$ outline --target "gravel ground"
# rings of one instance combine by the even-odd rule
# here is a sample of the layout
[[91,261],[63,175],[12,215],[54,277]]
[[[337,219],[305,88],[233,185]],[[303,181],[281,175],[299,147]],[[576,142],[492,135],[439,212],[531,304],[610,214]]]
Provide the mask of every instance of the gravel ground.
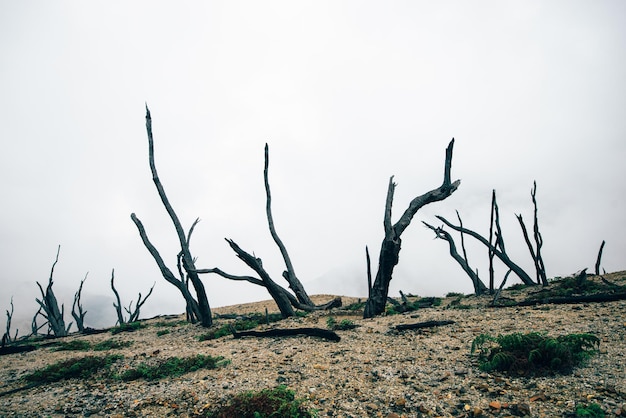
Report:
[[[208,341],[199,341],[198,336],[207,332],[205,328],[181,322],[185,317],[156,318],[144,321],[147,326],[137,331],[112,335],[108,333],[87,336],[73,335],[63,340],[83,340],[95,343],[112,338],[132,342],[131,347],[103,352],[85,351],[54,351],[53,347],[44,347],[32,352],[0,356],[0,393],[25,385],[21,377],[34,370],[61,360],[90,355],[120,354],[125,357],[113,366],[122,371],[141,362],[200,354],[225,357],[230,363],[217,369],[196,371],[179,377],[152,381],[121,382],[96,376],[86,379],[72,379],[35,387],[0,396],[0,417],[55,417],[198,416],[239,392],[285,385],[318,411],[319,417],[397,417],[440,416],[444,417],[505,416],[560,417],[573,415],[576,405],[593,402],[601,406],[608,416],[626,416],[626,301],[569,305],[543,305],[532,307],[488,308],[489,297],[471,297],[461,299],[466,310],[448,306],[455,298],[446,298],[441,306],[421,309],[411,313],[367,319],[348,311],[317,312],[306,317],[289,319],[259,328],[325,327],[328,316],[352,320],[359,327],[348,331],[338,331],[342,341],[332,342],[312,337],[234,339],[230,336]],[[546,332],[553,336],[570,333],[593,333],[601,339],[600,352],[571,374],[539,377],[481,372],[470,350],[473,339],[484,332],[494,335],[531,331]],[[276,311],[273,301],[215,309],[217,313],[238,313]],[[394,326],[430,320],[452,320],[453,324],[416,331],[396,332]],[[623,285],[626,271],[604,276]],[[314,297],[315,302],[331,300],[329,294]],[[523,291],[506,295],[521,299]],[[344,297],[344,306],[356,299]],[[157,336],[157,332],[168,329],[168,334]],[[218,325],[229,320],[216,319]]]

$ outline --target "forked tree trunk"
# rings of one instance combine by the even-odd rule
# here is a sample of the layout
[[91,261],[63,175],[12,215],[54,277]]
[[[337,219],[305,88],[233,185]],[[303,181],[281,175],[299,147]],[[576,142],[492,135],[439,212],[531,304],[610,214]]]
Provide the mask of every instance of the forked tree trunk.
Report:
[[401,235],[408,226],[414,216],[420,208],[430,203],[443,200],[450,196],[460,186],[460,179],[452,183],[450,178],[454,141],[454,137],[450,142],[446,150],[443,182],[441,186],[413,199],[398,222],[392,225],[391,220],[393,197],[396,185],[391,177],[389,183],[385,209],[384,222],[385,236],[381,245],[378,270],[373,284],[369,291],[369,295],[364,312],[364,318],[371,318],[384,312],[394,268],[398,264],[401,245]]
[[157,173],[154,157],[154,149],[150,111],[146,105],[146,127],[149,145],[149,163],[154,183],[163,204],[174,225],[181,248],[179,255],[182,260],[183,267],[196,292],[197,300],[192,297],[189,291],[184,277],[177,279],[165,265],[157,250],[149,241],[142,224],[135,214],[131,214],[131,218],[137,227],[145,245],[157,263],[165,279],[176,286],[180,290],[187,302],[187,312],[195,314],[202,325],[209,328],[212,324],[212,314],[204,286],[198,275],[189,247],[189,241],[194,227],[198,221],[194,222],[187,237],[178,218],[167,197]]
[[196,274],[206,274],[213,273],[230,280],[237,280],[246,281],[266,288],[276,303],[283,317],[295,316],[294,308],[306,311],[321,310],[341,306],[341,298],[336,298],[323,305],[315,305],[308,295],[296,274],[286,248],[276,231],[271,208],[271,196],[268,173],[269,165],[269,148],[266,143],[265,148],[264,181],[266,193],[266,213],[270,232],[282,255],[286,268],[282,275],[288,283],[293,294],[275,282],[264,268],[261,259],[247,252],[231,239],[226,239],[231,248],[243,262],[257,273],[258,277],[233,275],[225,272],[218,268],[203,269],[195,270]]

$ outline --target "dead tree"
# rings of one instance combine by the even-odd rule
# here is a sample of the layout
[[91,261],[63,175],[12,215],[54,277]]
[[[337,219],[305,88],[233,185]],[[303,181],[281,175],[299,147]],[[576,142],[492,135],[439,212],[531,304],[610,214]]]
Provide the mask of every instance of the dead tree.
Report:
[[2,345],[4,346],[5,343],[9,343],[16,340],[19,330],[16,330],[15,334],[12,338],[11,333],[11,324],[14,311],[13,297],[11,297],[10,306],[11,306],[11,310],[6,310],[7,321],[6,324],[6,331],[2,338]]
[[[149,153],[149,163],[154,183],[163,204],[174,225],[177,234],[181,249],[178,255],[178,259],[183,268],[178,270],[181,277],[177,278],[165,264],[158,251],[149,240],[142,223],[135,214],[131,214],[131,218],[136,226],[144,244],[156,262],[165,280],[177,287],[185,299],[186,303],[187,318],[191,322],[199,321],[205,327],[210,327],[212,323],[212,315],[205,288],[198,275],[195,265],[195,260],[190,251],[189,243],[193,230],[199,219],[194,222],[186,236],[178,217],[168,199],[162,184],[158,176],[154,158],[154,150],[152,128],[150,112],[146,104],[146,128],[148,137]],[[190,280],[195,290],[197,300],[191,295],[188,285]],[[181,270],[185,271],[184,277]]]
[[35,298],[43,312],[39,309],[38,313],[44,317],[49,327],[49,333],[52,332],[56,337],[65,336],[68,334],[71,323],[66,327],[64,320],[64,305],[62,305],[60,310],[52,288],[53,284],[53,277],[54,269],[58,261],[60,249],[60,244],[57,251],[56,258],[52,266],[49,279],[48,285],[45,292],[39,282],[36,282],[41,292],[41,299]]
[[496,205],[496,192],[494,188],[492,191],[491,216],[490,214],[489,243],[488,249],[489,269],[489,290],[490,294],[494,294],[494,269],[493,265],[494,253],[492,250],[493,238],[493,231],[495,211]]
[[369,299],[370,295],[372,284],[371,263],[368,246],[366,246],[366,261],[367,277],[368,293],[368,297]]
[[84,332],[84,318],[87,312],[83,311],[83,307],[81,303],[81,297],[83,285],[87,277],[88,272],[80,283],[78,291],[75,294],[72,309],[72,315],[74,318],[79,332]]
[[485,238],[476,232],[461,226],[457,226],[451,223],[442,216],[435,216],[446,225],[456,231],[464,233],[469,235],[476,239],[483,244],[510,269],[521,279],[524,284],[529,285],[534,285],[536,284],[524,270],[511,260],[506,251],[499,219],[499,212],[497,204],[494,198],[493,205],[495,216],[495,224],[496,228],[495,237],[495,245],[491,243]]
[[479,277],[477,273],[473,271],[468,262],[467,257],[464,250],[464,258],[458,252],[454,240],[450,234],[441,227],[435,227],[423,221],[424,225],[434,231],[436,235],[436,237],[444,240],[448,242],[450,255],[454,258],[468,275],[472,281],[475,294],[479,295],[485,292],[488,289]]
[[297,276],[296,276],[294,268],[285,246],[279,237],[275,229],[271,208],[271,194],[268,175],[269,165],[269,148],[266,142],[264,152],[264,182],[266,193],[266,214],[267,216],[269,229],[273,239],[278,246],[285,263],[286,269],[283,273],[283,276],[301,304],[312,306],[314,305]]
[[114,285],[114,269],[112,269],[111,282],[110,281],[111,287],[116,297],[117,303],[114,302],[113,305],[115,307],[117,316],[118,317],[117,324],[122,325],[125,323],[131,323],[137,321],[139,317],[140,309],[149,297],[154,289],[155,283],[151,288],[145,298],[142,301],[142,296],[139,292],[135,308],[131,312],[132,303],[132,299],[129,304],[128,308],[124,308],[129,315],[128,320],[125,320],[121,309],[122,305],[119,294]]
[[393,197],[396,184],[392,181],[394,176],[390,177],[385,207],[384,224],[385,236],[381,245],[378,270],[373,284],[369,291],[369,296],[364,311],[364,318],[374,317],[384,312],[394,268],[398,263],[401,246],[401,235],[408,226],[419,209],[427,204],[443,200],[450,196],[460,186],[460,179],[452,182],[450,176],[454,141],[454,137],[450,142],[446,150],[443,182],[441,186],[413,199],[397,223],[392,224],[391,219]]
[[37,319],[39,315],[43,316],[41,313],[41,305],[38,310],[33,317],[32,321],[31,322],[31,333],[30,335],[34,336],[38,336],[39,330],[47,324],[46,320],[42,325],[37,325]]
[[529,250],[535,266],[537,278],[537,284],[548,285],[548,283],[545,268],[541,254],[541,250],[543,243],[543,239],[541,234],[539,231],[537,210],[536,191],[537,186],[534,180],[534,185],[531,191],[531,195],[534,207],[534,221],[533,232],[535,243],[535,248],[534,250],[521,214],[517,215],[516,216],[520,224],[524,238]]
[[604,245],[605,247],[605,241],[603,240],[599,249],[595,265],[595,273],[596,275],[600,275],[601,274],[600,271],[601,261]]
[[295,316],[294,308],[308,311],[326,309],[341,306],[341,299],[337,298],[325,304],[317,306],[313,303],[297,276],[286,248],[276,231],[271,208],[271,195],[268,172],[269,168],[269,148],[267,143],[265,147],[264,182],[266,193],[266,214],[270,232],[274,241],[278,246],[285,264],[286,270],[282,274],[293,294],[275,282],[264,268],[261,259],[245,251],[233,239],[225,239],[230,247],[245,264],[257,273],[258,277],[234,275],[225,272],[218,268],[195,270],[199,274],[214,273],[231,280],[240,280],[249,282],[266,288],[276,303],[283,317]]

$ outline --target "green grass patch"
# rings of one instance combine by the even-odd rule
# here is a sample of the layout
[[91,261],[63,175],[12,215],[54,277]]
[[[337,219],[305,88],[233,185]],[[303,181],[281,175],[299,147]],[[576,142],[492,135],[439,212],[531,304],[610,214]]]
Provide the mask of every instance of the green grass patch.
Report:
[[161,336],[166,335],[170,333],[170,330],[168,329],[163,329],[165,330],[161,330],[157,331],[156,335],[159,336]]
[[487,334],[480,335],[472,342],[471,353],[478,352],[480,368],[485,371],[504,371],[522,373],[543,373],[566,372],[585,361],[599,349],[600,340],[592,334],[571,334],[555,337],[549,337],[543,333],[533,332],[528,334],[515,333],[493,337]]
[[366,304],[366,302],[364,302],[358,301],[360,302],[355,302],[344,307],[343,308],[344,310],[353,311],[358,311],[363,310]]
[[102,370],[108,370],[112,364],[123,357],[119,355],[110,355],[105,357],[91,356],[71,359],[62,361],[45,367],[25,376],[25,380],[35,383],[47,383],[74,378],[91,378],[95,374]]
[[455,297],[462,298],[466,296],[462,293],[458,292],[449,292],[444,296],[447,297]]
[[234,396],[227,404],[209,412],[206,416],[210,418],[230,418],[234,417],[245,418],[268,418],[272,417],[289,418],[312,418],[317,416],[316,412],[305,408],[303,404],[304,400],[296,398],[294,392],[286,387],[282,385],[272,389],[264,389],[260,391],[248,391]]
[[90,349],[92,345],[88,342],[83,340],[73,340],[71,341],[61,341],[55,346],[54,351],[85,351]]
[[183,320],[177,320],[175,321],[161,321],[154,323],[155,328],[156,327],[167,327],[165,328],[171,327],[175,327],[184,325],[188,324],[188,322]]
[[335,318],[331,316],[329,317],[328,317],[326,322],[327,326],[330,330],[350,330],[355,328],[359,326],[352,321],[347,319],[344,319],[339,322],[337,322]]
[[102,351],[114,349],[120,349],[128,347],[134,343],[131,341],[124,341],[112,339],[108,339],[100,342],[93,346],[94,351]]
[[568,297],[578,295],[585,295],[610,292],[618,290],[622,291],[626,289],[623,286],[611,285],[598,281],[588,277],[581,281],[576,277],[567,277],[563,278],[557,278],[550,282],[549,286],[544,288],[543,292],[532,295],[528,299],[533,299],[551,297]]
[[533,286],[529,285],[527,285],[523,283],[516,283],[506,288],[506,290],[517,291],[523,290]]
[[586,417],[603,418],[605,417],[605,413],[602,409],[600,405],[596,403],[591,403],[589,404],[585,404],[577,405],[575,413],[576,413],[576,417]]
[[231,325],[235,330],[240,331],[256,328],[260,324],[255,320],[249,320],[240,320],[230,324],[225,324],[199,336],[198,337],[199,341],[203,341],[215,339],[228,335],[232,334],[230,330]]
[[391,304],[387,305],[386,310],[386,315],[393,315],[402,313],[407,312],[411,312],[420,309],[424,308],[440,306],[442,302],[442,299],[438,297],[423,297],[411,302],[404,303],[396,305]]
[[174,357],[159,361],[155,364],[142,363],[135,368],[127,370],[117,376],[120,380],[127,381],[140,379],[153,380],[169,377],[174,377],[182,375],[186,373],[203,369],[213,369],[225,365],[229,362],[222,357],[215,357],[204,355],[198,355],[184,358]]
[[113,335],[115,335],[122,332],[133,332],[146,326],[139,322],[133,322],[131,323],[126,323],[119,325],[121,326],[114,327],[110,330]]

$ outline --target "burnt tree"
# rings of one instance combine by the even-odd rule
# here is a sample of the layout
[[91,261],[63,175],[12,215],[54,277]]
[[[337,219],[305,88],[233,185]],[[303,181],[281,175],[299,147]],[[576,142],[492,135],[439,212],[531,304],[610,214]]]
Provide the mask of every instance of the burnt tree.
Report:
[[54,263],[52,265],[48,283],[45,293],[39,281],[36,283],[40,290],[41,294],[41,299],[35,298],[40,307],[33,320],[36,325],[35,319],[38,314],[44,317],[48,326],[49,331],[57,337],[66,336],[68,333],[71,326],[71,322],[66,328],[64,320],[64,305],[59,309],[57,300],[52,288],[53,284],[53,277],[54,269],[58,261],[60,249],[60,245],[59,245]]
[[488,255],[489,263],[489,290],[490,294],[494,294],[494,265],[493,263],[495,254],[492,249],[493,239],[493,228],[495,219],[496,201],[496,192],[493,188],[492,193],[491,212],[490,219]]
[[600,275],[601,260],[604,246],[605,246],[605,240],[603,240],[600,246],[597,256],[595,266],[595,273],[596,275]]
[[418,210],[427,204],[443,200],[450,196],[460,186],[460,179],[452,182],[450,177],[454,142],[454,137],[450,142],[446,150],[443,182],[441,186],[413,199],[399,220],[393,225],[391,220],[393,197],[396,185],[393,181],[393,176],[390,178],[385,206],[384,223],[385,236],[382,242],[379,258],[378,270],[373,284],[369,290],[369,296],[364,311],[364,318],[371,318],[384,312],[388,295],[389,285],[392,278],[394,267],[398,264],[401,245],[401,235],[408,226]]
[[[178,255],[179,271],[180,278],[176,277],[164,262],[158,251],[150,241],[147,236],[144,226],[134,213],[130,215],[137,228],[143,242],[157,264],[165,280],[177,287],[185,299],[186,303],[187,318],[191,322],[199,322],[204,326],[209,328],[212,324],[212,315],[205,288],[196,271],[195,260],[190,251],[189,242],[194,228],[199,220],[195,221],[186,236],[179,219],[168,199],[157,172],[154,156],[154,149],[151,118],[150,112],[146,104],[146,126],[149,149],[149,163],[153,181],[163,204],[174,225],[181,249]],[[188,286],[190,280],[195,290],[197,300],[192,295]]]
[[544,262],[543,261],[541,253],[541,249],[543,245],[543,239],[538,227],[538,214],[536,196],[537,185],[535,180],[531,192],[532,201],[534,206],[534,216],[533,233],[535,244],[535,249],[530,240],[528,232],[522,216],[521,214],[517,215],[516,216],[519,222],[525,241],[527,245],[535,266],[537,278],[537,284],[548,285]]
[[326,309],[341,306],[341,299],[337,298],[325,304],[317,306],[312,301],[298,278],[286,248],[276,231],[271,208],[271,194],[269,180],[269,146],[265,144],[264,182],[266,193],[266,214],[270,233],[281,253],[286,269],[282,274],[293,294],[273,280],[264,267],[261,259],[245,251],[233,239],[225,239],[239,259],[256,272],[258,277],[235,275],[227,273],[218,268],[202,269],[195,271],[200,274],[214,273],[226,279],[247,281],[266,288],[276,303],[283,317],[295,316],[294,308],[308,311]]
[[495,236],[495,244],[490,243],[488,240],[476,232],[461,226],[456,226],[441,216],[435,216],[446,225],[456,231],[462,233],[469,235],[476,239],[484,245],[510,269],[521,279],[524,284],[529,285],[534,285],[536,284],[530,277],[521,267],[511,260],[506,251],[502,231],[500,226],[498,206],[494,195],[493,204],[493,208],[495,216],[495,225],[496,229]]
[[83,310],[83,307],[81,302],[81,298],[83,285],[87,277],[87,273],[84,279],[80,283],[78,291],[75,294],[72,309],[72,315],[76,321],[76,325],[80,333],[85,331],[84,323],[84,318],[87,312]]
[[6,324],[6,331],[2,338],[2,347],[5,343],[9,343],[16,340],[19,330],[16,330],[15,334],[12,338],[11,333],[11,324],[14,311],[13,297],[11,297],[10,305],[12,310],[6,310],[7,321]]
[[119,294],[117,290],[114,285],[114,278],[115,280],[114,269],[112,271],[110,284],[113,292],[115,295],[117,302],[116,304],[114,301],[113,305],[116,310],[117,318],[118,318],[117,322],[120,326],[127,322],[130,323],[137,321],[139,318],[140,309],[146,301],[151,295],[154,288],[155,284],[151,287],[147,295],[142,300],[142,295],[140,292],[138,295],[138,299],[135,306],[134,310],[131,310],[133,301],[130,302],[128,308],[124,308],[129,315],[130,315],[127,321],[122,314],[122,305]]
[[454,258],[468,275],[472,281],[475,294],[479,295],[487,291],[487,288],[478,275],[478,273],[473,271],[469,264],[465,250],[463,245],[463,258],[458,252],[453,237],[441,227],[435,227],[423,221],[424,225],[435,232],[437,238],[442,239],[448,242],[450,255]]

